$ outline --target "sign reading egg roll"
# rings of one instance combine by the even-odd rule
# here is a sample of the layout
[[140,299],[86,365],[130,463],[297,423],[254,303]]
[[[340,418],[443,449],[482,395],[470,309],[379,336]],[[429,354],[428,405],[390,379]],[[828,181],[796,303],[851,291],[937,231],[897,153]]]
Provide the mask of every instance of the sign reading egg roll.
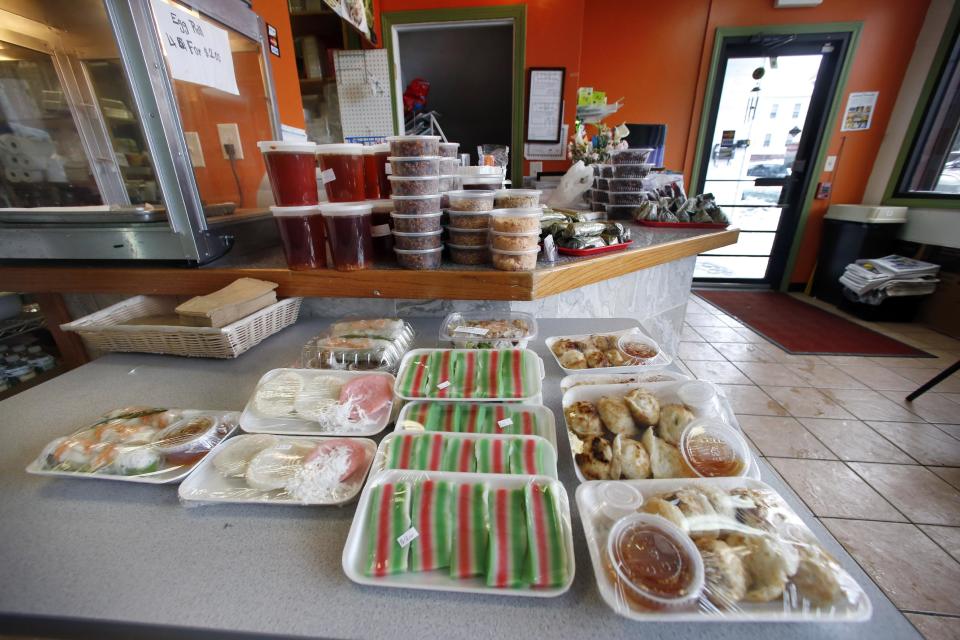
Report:
[[164,52],[173,78],[214,88],[235,95],[239,95],[227,31],[161,0],[152,0],[152,6]]

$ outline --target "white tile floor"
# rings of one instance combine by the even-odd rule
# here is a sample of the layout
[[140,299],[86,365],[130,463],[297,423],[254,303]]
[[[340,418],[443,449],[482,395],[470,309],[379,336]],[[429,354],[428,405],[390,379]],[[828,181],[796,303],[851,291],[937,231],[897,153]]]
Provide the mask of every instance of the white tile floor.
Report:
[[689,374],[721,385],[758,454],[765,458],[924,636],[931,640],[960,638],[960,489],[960,374],[952,376],[913,403],[905,402],[905,395],[960,358],[960,341],[917,324],[864,323],[808,298],[802,299],[933,354],[936,358],[898,358],[835,356],[796,356],[785,352],[694,294],[689,301],[679,349],[680,364]]

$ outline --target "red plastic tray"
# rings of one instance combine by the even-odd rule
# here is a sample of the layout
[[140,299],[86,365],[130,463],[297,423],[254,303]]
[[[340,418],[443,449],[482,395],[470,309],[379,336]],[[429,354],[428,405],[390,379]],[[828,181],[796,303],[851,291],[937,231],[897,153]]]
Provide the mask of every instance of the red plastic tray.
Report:
[[644,226],[670,228],[674,228],[715,229],[713,228],[723,229],[727,228],[728,224],[718,223],[699,223],[667,222],[643,220],[636,222]]
[[583,257],[592,256],[615,251],[622,250],[629,246],[632,242],[632,239],[630,241],[613,245],[584,249],[575,249],[563,247],[558,247],[558,252],[562,254]]

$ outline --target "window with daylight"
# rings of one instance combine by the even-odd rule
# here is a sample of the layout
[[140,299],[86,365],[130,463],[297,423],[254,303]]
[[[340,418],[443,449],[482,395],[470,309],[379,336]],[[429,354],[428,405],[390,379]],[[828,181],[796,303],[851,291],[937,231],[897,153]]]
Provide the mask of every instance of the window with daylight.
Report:
[[777,116],[779,104],[775,103],[771,105],[770,118],[774,120]]

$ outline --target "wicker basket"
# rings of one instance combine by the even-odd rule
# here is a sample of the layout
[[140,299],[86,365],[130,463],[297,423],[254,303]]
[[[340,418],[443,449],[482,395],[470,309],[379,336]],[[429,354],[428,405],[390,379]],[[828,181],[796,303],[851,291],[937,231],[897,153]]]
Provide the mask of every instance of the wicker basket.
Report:
[[302,300],[298,297],[284,299],[222,328],[174,326],[128,325],[121,324],[137,317],[174,314],[178,301],[170,297],[141,295],[123,301],[72,322],[61,325],[61,329],[78,333],[91,350],[118,352],[139,352],[196,357],[221,358],[234,358],[275,333],[296,322]]

